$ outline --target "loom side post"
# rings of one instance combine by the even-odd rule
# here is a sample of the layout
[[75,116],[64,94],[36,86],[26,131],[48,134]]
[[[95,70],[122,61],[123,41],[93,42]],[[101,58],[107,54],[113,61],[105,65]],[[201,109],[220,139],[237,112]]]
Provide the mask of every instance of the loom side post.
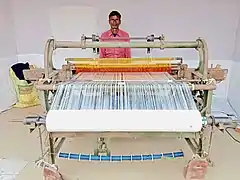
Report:
[[200,73],[202,73],[203,77],[203,79],[207,79],[208,71],[208,49],[207,44],[205,40],[201,38],[197,39],[197,42],[198,40],[200,46],[196,49],[199,51],[199,65],[198,70],[199,68]]
[[212,100],[213,92],[212,90],[208,90],[207,98],[206,102],[207,100],[206,105],[207,109],[206,112],[206,116],[209,117],[211,113]]
[[49,76],[53,69],[53,65],[52,58],[53,52],[55,48],[54,46],[55,42],[56,41],[52,38],[50,39],[48,39],[45,46],[44,57],[44,64],[45,74],[45,78],[48,79],[51,77]]
[[49,139],[50,153],[51,163],[54,164],[55,164],[55,155],[54,146],[54,142],[53,144],[54,140],[53,137],[51,133],[49,133]]

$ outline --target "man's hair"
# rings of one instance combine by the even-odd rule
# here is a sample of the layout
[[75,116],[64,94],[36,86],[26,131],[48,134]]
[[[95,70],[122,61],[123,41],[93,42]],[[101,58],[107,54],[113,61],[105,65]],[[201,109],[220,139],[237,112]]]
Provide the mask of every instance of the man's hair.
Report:
[[121,14],[117,11],[113,11],[109,14],[109,18],[113,16],[117,16],[120,20],[121,18]]

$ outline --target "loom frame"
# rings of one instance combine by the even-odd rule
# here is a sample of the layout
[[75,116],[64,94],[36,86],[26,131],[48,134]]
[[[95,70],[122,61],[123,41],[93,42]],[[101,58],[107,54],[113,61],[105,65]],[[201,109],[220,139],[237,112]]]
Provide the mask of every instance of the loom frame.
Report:
[[[191,69],[184,64],[179,65],[179,72],[177,77],[182,77],[175,80],[187,82],[193,91],[204,91],[202,115],[205,119],[201,131],[196,133],[188,133],[160,132],[152,134],[150,133],[147,135],[162,137],[168,137],[184,139],[187,143],[194,154],[198,154],[202,158],[207,158],[210,163],[209,155],[205,149],[210,145],[202,143],[206,137],[204,131],[209,125],[212,126],[216,125],[211,117],[211,111],[213,91],[216,87],[217,82],[220,82],[226,78],[227,70],[222,70],[218,64],[215,68],[208,68],[208,49],[206,41],[202,38],[199,38],[195,41],[165,41],[163,37],[159,37],[159,42],[99,42],[83,35],[80,41],[58,41],[53,38],[48,39],[45,46],[44,59],[44,69],[33,69],[24,71],[25,78],[29,80],[35,81],[35,87],[42,92],[42,99],[45,101],[43,106],[47,114],[50,107],[48,100],[49,93],[55,91],[58,83],[70,80],[73,76],[68,65],[63,65],[62,69],[58,70],[54,70],[52,59],[53,53],[56,49],[69,48],[77,48],[84,49],[88,48],[115,47],[122,48],[126,47],[133,48],[157,48],[161,50],[169,48],[179,48],[196,49],[199,55],[199,64],[197,68]],[[66,138],[83,137],[87,136],[106,137],[110,138],[113,137],[140,137],[146,134],[141,133],[121,133],[123,132],[115,133],[109,133],[105,132],[101,133],[56,133],[48,132],[49,149],[41,154],[43,159],[46,154],[50,154],[50,163],[56,164],[56,154],[58,153]],[[32,122],[38,126],[45,126],[45,123],[40,123]],[[137,40],[146,38],[131,38]],[[88,42],[89,38],[93,42]],[[41,137],[39,141],[43,141]]]

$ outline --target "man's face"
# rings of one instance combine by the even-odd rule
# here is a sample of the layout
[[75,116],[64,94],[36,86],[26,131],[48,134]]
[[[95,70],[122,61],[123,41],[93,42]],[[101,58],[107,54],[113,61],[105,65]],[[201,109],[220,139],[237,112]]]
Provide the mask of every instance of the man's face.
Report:
[[120,24],[121,24],[121,21],[118,16],[112,16],[109,18],[109,22],[111,29],[118,29]]

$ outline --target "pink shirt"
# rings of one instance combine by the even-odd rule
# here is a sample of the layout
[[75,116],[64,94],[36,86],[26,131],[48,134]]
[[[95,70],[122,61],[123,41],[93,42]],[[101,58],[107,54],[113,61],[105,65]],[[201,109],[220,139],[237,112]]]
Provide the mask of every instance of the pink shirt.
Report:
[[[131,58],[131,49],[129,48],[100,48],[100,58]],[[128,39],[121,40],[117,39],[118,37],[125,38],[129,38],[129,34],[127,32],[123,32],[125,31],[119,29],[119,30],[116,36],[114,38],[114,36],[111,31],[112,30],[109,30],[105,32],[101,35],[101,41],[110,41],[116,39],[116,41],[123,41],[127,42],[130,40]],[[104,38],[108,38],[111,40],[104,40]]]

